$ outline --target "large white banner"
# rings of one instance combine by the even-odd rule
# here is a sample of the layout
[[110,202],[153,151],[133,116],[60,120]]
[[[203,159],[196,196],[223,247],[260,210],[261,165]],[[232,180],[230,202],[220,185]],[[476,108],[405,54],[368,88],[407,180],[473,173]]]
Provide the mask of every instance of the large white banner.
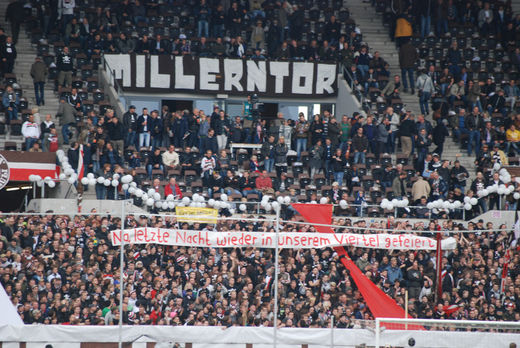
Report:
[[[121,241],[127,244],[154,244],[199,247],[226,248],[243,247],[276,248],[276,237],[275,233],[253,232],[225,232],[166,229],[147,227],[138,228],[121,230],[114,230],[110,232],[110,238],[114,246],[121,245]],[[367,248],[408,250],[406,249],[425,250],[436,250],[437,244],[435,239],[407,234],[374,234],[328,233],[281,232],[278,236],[278,244],[279,248],[303,249],[348,246]],[[449,250],[456,248],[456,240],[450,237],[441,241],[442,249]]]

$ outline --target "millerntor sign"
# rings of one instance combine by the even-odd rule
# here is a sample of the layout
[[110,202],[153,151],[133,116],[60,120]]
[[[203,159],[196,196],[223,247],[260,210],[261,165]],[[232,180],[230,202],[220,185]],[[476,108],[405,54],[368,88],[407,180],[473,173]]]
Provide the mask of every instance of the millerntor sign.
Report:
[[131,55],[105,55],[104,58],[122,84],[124,90],[144,93],[157,92],[163,93],[186,92],[194,92],[216,94],[245,95],[255,93],[262,97],[322,98],[337,95],[337,65],[324,63],[256,60],[218,58],[209,58],[186,56],[154,55],[150,56],[133,54]]

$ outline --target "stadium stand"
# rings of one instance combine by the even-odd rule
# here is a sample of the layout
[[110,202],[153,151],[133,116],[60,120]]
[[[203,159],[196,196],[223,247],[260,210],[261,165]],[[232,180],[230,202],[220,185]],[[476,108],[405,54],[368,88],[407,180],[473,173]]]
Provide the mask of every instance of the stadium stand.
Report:
[[[458,235],[458,248],[443,259],[442,298],[435,303],[431,288],[436,282],[433,252],[401,252],[349,250],[358,267],[400,305],[404,305],[404,289],[411,295],[410,315],[418,317],[519,321],[518,253],[514,251],[504,294],[499,289],[506,252],[513,240],[509,226],[468,222],[467,227],[434,219],[469,220],[491,209],[516,211],[518,198],[482,191],[491,185],[510,185],[519,190],[514,167],[519,164],[520,118],[517,114],[520,19],[507,4],[485,2],[482,9],[471,2],[418,1],[397,9],[394,2],[375,0],[371,4],[346,6],[344,1],[248,2],[222,3],[199,1],[142,2],[128,0],[90,3],[63,0],[60,21],[56,2],[1,3],[10,25],[1,41],[4,122],[0,124],[0,133],[5,134],[4,148],[32,151],[66,151],[68,161],[77,172],[81,144],[86,175],[106,179],[131,174],[142,192],[152,188],[165,197],[171,194],[177,199],[198,193],[209,199],[227,194],[235,206],[242,202],[261,201],[262,195],[290,196],[293,201],[335,203],[336,225],[423,231],[468,229],[476,232]],[[244,102],[244,115],[227,115],[225,110],[138,110],[130,105],[124,116],[116,114],[99,81],[98,71],[105,53],[133,53],[338,62],[353,91],[362,103],[364,113],[333,115],[329,111],[293,121],[280,113],[270,124],[253,122],[250,100]],[[26,323],[117,324],[118,252],[109,245],[107,232],[121,224],[118,218],[53,216],[2,218],[0,241],[2,283]],[[270,326],[272,318],[271,297],[274,252],[261,250],[223,251],[178,247],[147,246],[127,248],[124,324]],[[353,327],[356,319],[373,319],[362,298],[330,249],[305,252],[283,251],[282,256],[280,317],[285,327],[328,327],[332,316],[337,327]],[[373,6],[399,47],[390,58],[377,52],[366,39],[374,33],[360,25],[372,12],[360,13],[362,6]],[[101,179],[89,187],[98,199],[134,199],[134,204],[145,207],[147,203],[120,185],[112,186]],[[203,229],[210,226],[179,224],[170,217],[129,217],[125,224]],[[272,232],[274,226],[238,221],[218,224],[218,231],[249,230]],[[464,202],[465,196],[478,200],[467,209],[432,209],[430,204],[439,199]],[[381,202],[406,197],[414,207],[386,210]],[[429,225],[377,219],[395,213],[395,217],[432,219]],[[285,209],[283,230],[296,231],[294,211]],[[431,4],[432,28],[425,28],[421,18],[424,3]],[[260,149],[231,151],[230,144],[243,142],[258,144]],[[369,217],[375,221],[350,222],[350,216]],[[508,167],[511,174],[505,182],[499,168]],[[14,58],[8,37],[12,37],[19,56]],[[150,212],[171,211],[152,205]],[[44,99],[38,93],[42,84],[32,84],[44,82]],[[465,151],[459,162],[453,154]]]

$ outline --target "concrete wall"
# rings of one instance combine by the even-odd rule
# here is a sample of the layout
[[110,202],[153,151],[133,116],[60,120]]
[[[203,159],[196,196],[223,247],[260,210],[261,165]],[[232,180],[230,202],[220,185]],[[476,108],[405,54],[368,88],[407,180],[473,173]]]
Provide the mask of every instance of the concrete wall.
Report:
[[[94,209],[99,213],[108,213],[114,215],[121,215],[122,207],[123,203],[125,206],[125,213],[141,214],[146,212],[146,211],[134,205],[127,201],[101,200],[83,200],[82,205],[82,213],[89,213]],[[44,212],[51,210],[57,213],[68,214],[76,214],[78,210],[77,205],[77,199],[55,199],[47,198],[45,199],[34,199],[29,202],[28,209],[29,211]]]
[[355,112],[362,112],[361,105],[352,93],[351,89],[341,74],[341,77],[338,77],[338,94],[336,102],[336,116],[339,120],[343,115],[353,116],[351,115]]

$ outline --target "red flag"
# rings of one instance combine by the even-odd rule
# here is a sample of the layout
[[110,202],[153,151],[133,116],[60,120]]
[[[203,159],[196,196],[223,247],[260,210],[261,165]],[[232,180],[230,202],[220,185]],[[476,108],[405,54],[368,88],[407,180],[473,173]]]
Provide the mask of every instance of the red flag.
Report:
[[[389,318],[405,318],[405,311],[391,298],[387,295],[370,280],[364,274],[353,262],[343,247],[335,247],[334,249],[338,254],[343,265],[349,270],[350,274],[367,304],[374,317]],[[306,220],[311,223],[316,224],[330,225],[332,221],[333,206],[328,204],[291,204],[302,216]],[[324,226],[314,225],[318,232],[323,233],[334,233],[334,231],[330,226]],[[403,329],[405,324],[393,324],[391,329]],[[408,325],[408,329],[423,329],[420,325]]]
[[510,249],[508,249],[505,254],[505,260],[502,271],[501,277],[501,281],[500,290],[501,294],[503,294],[505,290],[506,278],[507,278],[508,270],[509,263],[511,258],[510,255]]
[[455,304],[453,305],[447,306],[443,306],[443,310],[445,313],[448,318],[451,314],[452,314],[456,312],[460,307],[460,306]]

